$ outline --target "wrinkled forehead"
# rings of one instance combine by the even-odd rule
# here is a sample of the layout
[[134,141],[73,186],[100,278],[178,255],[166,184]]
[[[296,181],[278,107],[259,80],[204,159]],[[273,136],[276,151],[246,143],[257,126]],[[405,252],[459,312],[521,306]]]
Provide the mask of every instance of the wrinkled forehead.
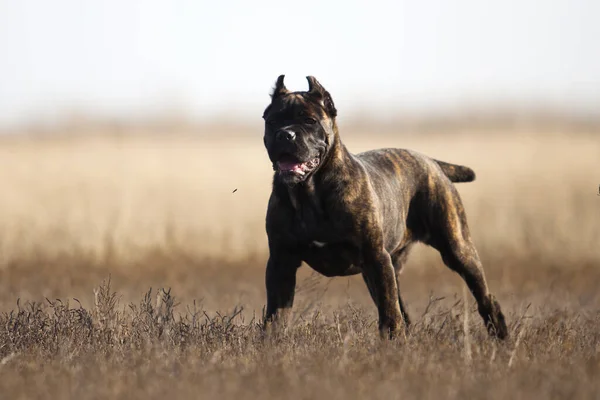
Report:
[[321,104],[306,92],[295,92],[287,94],[278,97],[265,109],[264,116],[269,115],[277,114],[282,116],[303,114],[308,116],[323,117],[324,115],[324,110]]

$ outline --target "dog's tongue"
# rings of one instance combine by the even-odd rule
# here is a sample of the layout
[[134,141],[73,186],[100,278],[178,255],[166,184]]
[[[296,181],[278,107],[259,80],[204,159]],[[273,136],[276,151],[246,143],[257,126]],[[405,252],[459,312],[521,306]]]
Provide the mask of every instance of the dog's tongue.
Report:
[[279,161],[278,164],[279,168],[281,171],[300,172],[304,172],[302,168],[302,163],[295,162],[291,161]]

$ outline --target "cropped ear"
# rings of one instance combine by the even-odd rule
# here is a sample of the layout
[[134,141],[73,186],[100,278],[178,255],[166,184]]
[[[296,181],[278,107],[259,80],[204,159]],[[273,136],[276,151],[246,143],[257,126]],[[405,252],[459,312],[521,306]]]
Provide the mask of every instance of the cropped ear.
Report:
[[308,82],[309,86],[308,94],[309,92],[309,94],[318,96],[319,95],[323,96],[324,95],[326,91],[324,88],[317,80],[314,76],[307,76],[306,78]]
[[285,75],[280,75],[277,80],[275,86],[271,95],[271,97],[274,101],[274,99],[289,92],[287,88],[285,87],[284,83],[284,79]]
[[317,81],[315,77],[311,76],[307,76],[309,87],[308,94],[312,96],[322,105],[329,116],[333,118],[337,116],[337,111],[335,107],[334,103],[329,92]]

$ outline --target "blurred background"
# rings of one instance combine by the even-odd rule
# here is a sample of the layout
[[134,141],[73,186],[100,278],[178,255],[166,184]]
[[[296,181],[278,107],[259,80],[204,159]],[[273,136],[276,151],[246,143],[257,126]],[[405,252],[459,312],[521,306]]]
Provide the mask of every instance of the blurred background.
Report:
[[600,58],[595,41],[600,35],[597,19],[600,5],[592,0],[507,1],[494,5],[473,1],[373,1],[366,7],[360,3],[306,1],[292,6],[281,2],[130,1],[106,1],[100,2],[24,0],[0,3],[0,88],[0,121],[4,127],[57,122],[73,116],[128,122],[159,118],[179,118],[196,123],[218,118],[257,124],[272,82],[281,73],[287,74],[289,88],[305,89],[305,75],[316,75],[334,95],[345,119],[369,117],[388,122],[409,115],[472,113],[553,113],[576,117],[597,117],[600,94]]
[[[342,138],[352,152],[383,146],[411,148],[442,160],[468,165],[477,171],[478,181],[459,187],[492,289],[513,305],[526,302],[594,305],[600,274],[600,199],[597,195],[600,182],[600,56],[596,43],[600,35],[600,4],[591,0],[507,1],[495,4],[471,0],[410,2],[406,1],[332,2],[306,1],[289,5],[283,2],[129,1],[24,0],[0,2],[0,182],[0,305],[11,308],[16,298],[71,297],[91,301],[91,288],[110,273],[125,299],[138,298],[150,285],[172,287],[183,300],[203,298],[209,308],[244,306],[259,311],[264,303],[263,273],[267,255],[264,220],[272,170],[262,144],[262,113],[277,75],[285,74],[288,89],[306,90],[306,75],[315,75],[331,93],[338,109]],[[434,252],[419,247],[406,271],[407,300],[415,309],[427,301],[427,292],[454,293],[462,289]],[[360,278],[325,279],[302,269],[303,280],[313,290],[330,291],[322,302],[370,301]]]

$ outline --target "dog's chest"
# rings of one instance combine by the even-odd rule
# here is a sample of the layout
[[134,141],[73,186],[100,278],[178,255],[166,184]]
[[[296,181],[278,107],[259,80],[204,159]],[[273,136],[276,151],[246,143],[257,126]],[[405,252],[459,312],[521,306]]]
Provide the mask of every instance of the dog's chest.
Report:
[[339,276],[348,274],[352,266],[359,264],[359,253],[353,239],[352,230],[344,227],[344,219],[340,215],[326,212],[321,209],[315,209],[308,207],[296,214],[293,225],[294,235],[301,250],[300,254],[302,259],[315,270],[327,276]]
[[304,243],[317,245],[319,247],[323,247],[325,244],[333,241],[340,236],[340,232],[335,222],[328,213],[321,209],[305,205],[297,209],[292,224],[292,228],[297,239]]
[[337,244],[341,244],[350,241],[353,234],[352,214],[347,212],[343,208],[343,203],[322,188],[307,184],[301,188],[288,189],[289,202],[286,208],[289,207],[286,213],[289,217],[286,224],[294,244],[303,247],[308,246],[313,248],[328,249]]
[[344,229],[344,220],[339,217],[339,213],[332,209],[315,197],[313,198],[303,197],[292,203],[294,206],[293,217],[291,221],[291,229],[296,240],[304,245],[313,245],[317,247],[323,247],[328,244],[345,241],[345,235],[349,231]]

